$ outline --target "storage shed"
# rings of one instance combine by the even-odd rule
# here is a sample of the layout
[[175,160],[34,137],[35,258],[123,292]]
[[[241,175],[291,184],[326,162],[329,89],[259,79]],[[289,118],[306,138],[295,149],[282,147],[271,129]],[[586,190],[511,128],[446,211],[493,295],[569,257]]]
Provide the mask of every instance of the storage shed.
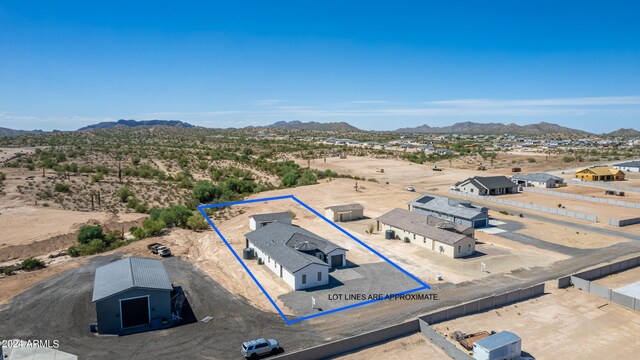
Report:
[[96,269],[92,300],[96,307],[98,333],[121,335],[161,328],[170,326],[172,309],[171,302],[172,283],[161,260],[142,258],[125,258]]
[[477,341],[473,344],[473,357],[477,360],[508,360],[518,358],[521,354],[521,338],[517,335],[508,331],[503,331]]
[[325,208],[325,217],[335,222],[339,222],[356,220],[364,218],[363,210],[364,212],[364,207],[356,202],[352,204],[330,206]]

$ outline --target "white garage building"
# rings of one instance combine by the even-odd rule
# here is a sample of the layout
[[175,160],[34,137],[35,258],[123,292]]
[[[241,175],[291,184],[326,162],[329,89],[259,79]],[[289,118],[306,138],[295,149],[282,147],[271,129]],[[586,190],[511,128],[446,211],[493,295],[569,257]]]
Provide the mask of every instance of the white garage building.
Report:
[[325,208],[325,217],[335,222],[341,222],[361,219],[365,216],[363,215],[364,207],[360,204],[355,203],[351,204],[330,206]]
[[346,266],[346,250],[327,240],[309,231],[294,225],[278,222],[274,222],[244,235],[247,247],[253,249],[257,257],[272,271],[281,278],[294,290],[300,290],[325,285],[329,283],[329,269]]
[[527,174],[517,174],[511,177],[511,180],[516,184],[527,187],[551,188],[555,188],[558,184],[562,184],[564,181],[564,179],[560,177],[545,173],[531,173]]

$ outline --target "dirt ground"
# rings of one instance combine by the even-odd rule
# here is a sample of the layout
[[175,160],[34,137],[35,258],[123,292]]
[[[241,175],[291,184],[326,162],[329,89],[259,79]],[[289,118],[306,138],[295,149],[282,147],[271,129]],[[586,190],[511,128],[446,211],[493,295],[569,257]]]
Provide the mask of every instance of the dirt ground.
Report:
[[389,359],[390,360],[421,360],[426,358],[436,360],[448,360],[450,358],[444,351],[424,337],[420,332],[413,335],[393,340],[376,346],[363,349],[359,351],[335,358],[337,359],[350,360]]
[[458,330],[470,333],[486,330],[501,331],[506,330],[514,332],[522,338],[522,349],[538,359],[637,359],[636,335],[640,329],[640,314],[634,311],[573,288],[565,289],[557,289],[556,283],[547,283],[546,290],[548,294],[502,308],[437,324],[433,327],[441,333],[448,334]]
[[636,268],[625,271],[602,278],[594,281],[596,283],[603,286],[607,287],[611,289],[615,289],[621,287],[640,281],[640,267],[636,267]]

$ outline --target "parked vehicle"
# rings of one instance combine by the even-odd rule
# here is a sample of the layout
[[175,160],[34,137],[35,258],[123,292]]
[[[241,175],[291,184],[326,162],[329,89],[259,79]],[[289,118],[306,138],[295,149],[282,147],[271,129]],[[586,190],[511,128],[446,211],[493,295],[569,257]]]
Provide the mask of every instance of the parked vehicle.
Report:
[[280,346],[278,341],[274,339],[268,339],[260,338],[254,340],[248,341],[243,343],[241,353],[245,358],[250,358],[254,359],[260,356],[267,354],[275,354],[281,350]]
[[163,257],[171,256],[171,250],[165,246],[159,243],[154,243],[149,245],[148,244],[148,249],[153,253]]
[[412,186],[407,186],[406,189],[406,191],[413,192],[415,192],[415,188]]

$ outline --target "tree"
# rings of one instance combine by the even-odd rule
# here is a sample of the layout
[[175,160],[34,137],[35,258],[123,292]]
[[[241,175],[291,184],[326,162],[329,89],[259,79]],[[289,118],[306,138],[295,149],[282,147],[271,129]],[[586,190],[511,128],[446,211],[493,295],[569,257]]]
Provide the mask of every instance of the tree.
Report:
[[77,237],[78,242],[82,244],[87,244],[95,239],[104,240],[106,235],[104,235],[102,226],[93,226],[87,225],[81,227]]
[[222,192],[220,188],[207,180],[201,180],[203,181],[198,181],[192,191],[192,196],[196,199],[201,203],[209,202],[220,197]]
[[46,266],[43,261],[33,257],[28,257],[21,262],[21,268],[25,270],[31,270],[38,269],[46,267]]
[[298,172],[294,171],[290,171],[286,173],[285,173],[281,180],[282,186],[287,187],[292,187],[296,185],[299,178]]
[[202,215],[198,214],[196,214],[192,216],[187,220],[187,226],[191,229],[195,231],[201,231],[205,230],[209,228],[209,225]]
[[148,236],[156,236],[161,235],[164,230],[166,229],[167,225],[164,221],[160,220],[156,220],[156,221],[149,219],[148,219],[143,222],[142,227],[144,231],[145,237]]
[[302,186],[316,184],[317,182],[317,178],[314,173],[310,170],[306,170],[298,180],[298,185]]

